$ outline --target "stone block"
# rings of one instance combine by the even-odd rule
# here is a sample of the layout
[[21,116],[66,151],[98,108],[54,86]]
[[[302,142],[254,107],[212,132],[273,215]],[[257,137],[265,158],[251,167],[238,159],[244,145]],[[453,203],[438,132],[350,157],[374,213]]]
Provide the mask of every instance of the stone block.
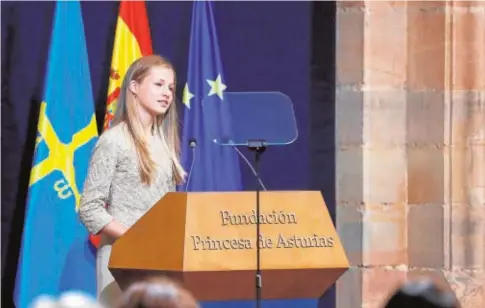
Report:
[[363,199],[363,147],[351,147],[346,149],[338,149],[336,155],[336,196],[337,204],[339,205],[343,203],[357,204],[361,204]]
[[446,108],[445,110],[444,93],[441,91],[424,90],[422,91],[410,91],[407,93],[406,114],[406,142],[408,146],[423,146],[441,148],[445,142],[445,128],[444,123]]
[[374,148],[378,148],[392,146],[400,146],[405,144],[406,132],[406,90],[371,91],[364,91],[364,109],[363,111],[364,135],[363,139],[367,147]]
[[362,277],[362,306],[381,307],[403,282],[406,281],[407,275],[407,269],[400,270],[399,268],[387,266],[389,267],[373,268],[367,268],[363,270]]
[[336,21],[336,79],[339,84],[359,85],[363,83],[364,51],[364,12],[360,10],[350,10],[337,8]]
[[480,9],[480,7],[483,7],[483,2],[480,0],[470,0],[466,1],[453,1],[453,11],[456,12],[461,13],[465,13],[475,9]]
[[407,195],[407,199],[410,204],[424,204],[428,203],[439,204],[444,204],[444,154],[442,148],[438,148],[419,146],[421,147],[407,147],[407,180],[408,184]]
[[479,206],[475,207],[473,206],[461,205],[452,207],[451,237],[452,241],[451,243],[452,253],[451,259],[453,267],[457,268],[461,268],[481,271],[485,271],[485,206]]
[[468,139],[482,134],[485,126],[485,91],[460,91],[456,90],[451,93],[451,101],[445,105],[448,110],[450,103],[451,105],[452,134],[452,146],[469,145]]
[[395,0],[397,1],[392,1],[388,0],[384,1],[378,1],[379,3],[376,1],[371,0],[367,0],[366,2],[365,0],[365,6],[367,11],[372,14],[380,14],[392,12],[397,12],[406,13],[407,8],[409,4],[405,1]]
[[407,18],[408,30],[407,34],[408,40],[407,44],[408,56],[408,80],[407,84],[408,88],[415,91],[430,90],[434,89],[441,92],[445,87],[445,57],[446,29],[445,2],[421,1],[412,1],[408,3],[408,11]]
[[464,147],[454,147],[449,150],[449,154],[451,154],[451,157],[449,157],[450,162],[448,162],[449,168],[448,172],[449,172],[448,178],[451,178],[451,185],[449,184],[446,186],[451,186],[451,191],[447,191],[447,195],[451,198],[452,205],[466,205],[468,202],[468,189],[467,184],[469,176],[469,168],[467,167],[468,163],[467,155],[467,149]]
[[445,246],[444,222],[444,214],[445,207],[441,204],[424,204],[420,205],[413,205],[409,207],[407,222],[408,257],[409,267],[442,268],[445,266],[444,244]]
[[337,231],[351,266],[357,266],[362,265],[363,237],[363,214],[362,216],[363,209],[360,204],[356,204],[352,205],[339,205],[337,209]]
[[364,194],[364,199],[366,203],[375,204],[380,204],[397,205],[402,204],[406,201],[407,195],[406,173],[407,169],[406,164],[406,151],[405,147],[384,147],[380,148],[364,148],[364,176],[363,180]]
[[445,5],[446,4],[441,1],[436,1],[420,0],[422,1],[415,0],[417,1],[412,1],[408,2],[407,6],[408,10],[408,14],[416,12],[425,12],[436,13],[441,14],[439,13],[444,13],[445,9]]
[[338,88],[336,94],[336,102],[335,106],[336,112],[335,116],[336,134],[336,142],[340,147],[359,146],[363,144],[363,93],[360,91],[347,90]]
[[453,89],[458,90],[485,90],[485,72],[482,67],[485,67],[485,2],[473,1],[466,2],[454,1],[453,8],[453,57],[452,61],[453,65]]
[[362,278],[363,268],[352,267],[342,275],[339,279],[336,284],[336,308],[358,308],[362,307]]
[[451,119],[447,125],[452,132],[451,141],[446,142],[452,147],[447,152],[447,167],[450,171],[452,182],[452,189],[451,193],[454,204],[485,204],[485,173],[481,171],[485,169],[485,91],[454,91],[452,94],[452,112]]
[[406,206],[403,202],[402,204],[389,205],[367,204],[363,218],[363,266],[386,266],[407,264],[407,223]]
[[339,10],[343,10],[348,9],[346,10],[359,9],[363,9],[365,6],[365,2],[367,1],[337,1],[337,7]]
[[365,87],[396,88],[402,88],[406,84],[407,76],[407,8],[406,3],[400,4],[393,1],[366,1],[366,14],[364,30],[364,83]]

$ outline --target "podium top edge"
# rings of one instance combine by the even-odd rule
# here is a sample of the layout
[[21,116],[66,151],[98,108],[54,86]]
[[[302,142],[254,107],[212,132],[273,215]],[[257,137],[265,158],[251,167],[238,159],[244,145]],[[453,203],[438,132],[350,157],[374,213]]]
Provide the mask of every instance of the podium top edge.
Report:
[[[176,191],[170,192],[168,193],[184,195],[187,194],[239,194],[250,193],[254,193],[257,191],[255,190],[250,190],[248,191],[186,191],[188,192],[182,191]],[[260,190],[260,193],[292,193],[321,193],[321,191],[319,190],[269,190],[263,191],[265,190]]]

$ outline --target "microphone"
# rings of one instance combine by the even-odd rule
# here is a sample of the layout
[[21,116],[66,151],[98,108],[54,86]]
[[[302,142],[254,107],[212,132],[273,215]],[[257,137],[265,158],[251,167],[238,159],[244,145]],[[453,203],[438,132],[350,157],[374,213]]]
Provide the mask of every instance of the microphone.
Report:
[[189,141],[189,146],[192,150],[192,162],[189,171],[187,181],[185,187],[185,192],[187,192],[191,177],[193,169],[196,156],[196,150],[197,142],[195,138],[191,138]]
[[257,180],[261,187],[264,191],[268,191],[267,190],[260,177],[254,168],[248,160],[244,155],[237,147],[231,139],[226,137],[226,138],[217,139],[213,139],[213,142],[217,144],[226,144],[231,146],[238,154],[244,161],[250,169]]
[[242,157],[246,164],[247,164],[258,181],[260,185],[263,189],[264,191],[268,191],[267,190],[261,179],[251,164],[248,160],[243,154],[236,146],[232,146],[233,149]]

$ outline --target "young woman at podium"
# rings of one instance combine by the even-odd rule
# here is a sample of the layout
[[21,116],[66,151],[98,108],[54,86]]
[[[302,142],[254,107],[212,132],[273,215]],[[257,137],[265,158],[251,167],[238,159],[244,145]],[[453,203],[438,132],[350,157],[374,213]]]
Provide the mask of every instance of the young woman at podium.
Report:
[[160,56],[150,55],[136,60],[127,71],[120,89],[115,116],[110,128],[102,133],[93,150],[82,194],[79,213],[82,221],[91,234],[100,234],[101,239],[96,258],[97,286],[98,301],[110,308],[120,299],[121,291],[107,267],[113,242],[118,238],[152,207],[163,195],[176,189],[176,185],[183,182],[186,174],[180,162],[180,145],[178,127],[178,115],[174,101],[176,80],[174,69],[168,61]]

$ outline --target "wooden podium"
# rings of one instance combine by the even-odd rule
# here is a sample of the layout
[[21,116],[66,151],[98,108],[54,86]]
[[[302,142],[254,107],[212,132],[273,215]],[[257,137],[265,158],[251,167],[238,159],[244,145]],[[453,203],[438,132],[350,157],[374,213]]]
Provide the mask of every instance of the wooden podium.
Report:
[[[109,268],[121,288],[125,288],[135,280],[156,274],[163,274],[179,280],[201,301],[255,299],[256,244],[256,192],[230,192],[222,193],[210,192],[192,193],[174,192],[167,194],[148,212],[120,238],[113,244]],[[262,280],[262,299],[309,298],[318,298],[349,268],[348,261],[323,199],[319,191],[269,191],[260,193],[260,253]]]

